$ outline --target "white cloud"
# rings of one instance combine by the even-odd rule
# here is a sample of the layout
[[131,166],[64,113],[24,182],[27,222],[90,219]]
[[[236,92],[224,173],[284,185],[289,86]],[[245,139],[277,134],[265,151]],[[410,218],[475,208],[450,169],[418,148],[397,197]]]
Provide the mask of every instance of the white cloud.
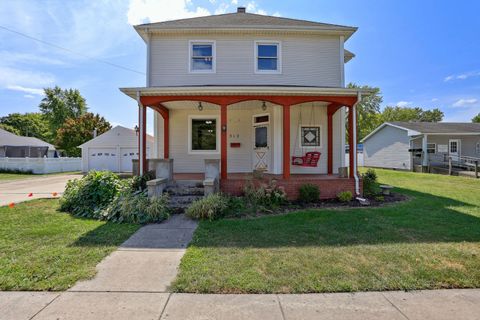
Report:
[[27,53],[8,51],[0,51],[0,60],[4,64],[12,64],[19,63],[34,64],[57,65],[63,65],[66,63],[61,60],[49,57]]
[[51,85],[55,83],[56,79],[52,74],[34,71],[32,70],[26,70],[4,66],[0,66],[0,74],[2,75],[0,78],[0,86],[5,87],[10,86],[33,87],[43,87]]
[[36,97],[33,95],[27,94],[23,96],[25,97],[23,98],[33,99]]
[[27,93],[30,95],[38,95],[43,96],[44,94],[44,90],[42,89],[34,88],[30,88],[17,85],[7,85],[6,88],[10,90],[18,91]]
[[238,0],[232,0],[231,3],[233,5],[238,5]]
[[470,71],[472,72],[467,72],[462,74],[454,75],[450,75],[444,78],[445,83],[446,82],[454,80],[465,80],[469,78],[474,77],[480,76],[480,72],[476,71]]
[[395,106],[404,107],[411,105],[412,102],[406,101],[400,101],[395,104],[397,105]]
[[437,98],[433,98],[432,97],[431,102],[437,102],[440,100]]
[[191,5],[191,1],[187,0],[130,0],[127,16],[128,18],[128,22],[133,25],[151,22],[155,22],[164,21],[210,15],[209,11],[203,7],[189,8]]
[[478,103],[479,102],[478,99],[472,98],[468,99],[460,99],[456,101],[453,105],[455,107],[467,107]]
[[228,3],[222,3],[215,9],[214,14],[225,14],[230,6]]

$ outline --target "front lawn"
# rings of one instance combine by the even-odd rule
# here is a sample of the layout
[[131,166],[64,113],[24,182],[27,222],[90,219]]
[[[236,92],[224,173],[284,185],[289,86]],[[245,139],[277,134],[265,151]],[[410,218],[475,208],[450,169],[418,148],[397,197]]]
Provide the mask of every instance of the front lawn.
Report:
[[227,293],[292,293],[323,292],[480,287],[480,180],[466,178],[383,170],[377,170],[380,182],[395,185],[395,192],[401,192],[411,197],[410,201],[378,208],[331,210],[307,210],[284,215],[238,220],[202,221],[181,263],[179,274],[171,288],[178,292]]
[[138,229],[139,225],[107,223],[95,220],[75,218],[68,214],[57,211],[58,207],[58,200],[53,200],[44,199],[31,201],[16,205],[14,208],[0,207],[0,290],[63,290],[67,289],[80,279],[86,279],[92,277],[95,273],[95,266],[106,256]]

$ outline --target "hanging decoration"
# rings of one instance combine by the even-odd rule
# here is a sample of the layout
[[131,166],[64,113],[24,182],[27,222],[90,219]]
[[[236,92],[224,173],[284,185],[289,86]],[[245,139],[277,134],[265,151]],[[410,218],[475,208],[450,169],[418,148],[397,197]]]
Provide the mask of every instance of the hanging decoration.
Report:
[[[317,167],[320,157],[321,153],[317,151],[304,152],[304,147],[312,148],[320,147],[320,126],[314,126],[313,123],[315,120],[314,106],[312,102],[311,107],[310,121],[309,126],[302,126],[302,108],[300,105],[297,129],[296,138],[294,142],[294,148],[293,152],[296,153],[297,147],[297,143],[300,143],[299,149],[300,149],[302,156],[292,156],[292,160],[291,164],[296,166],[313,167]],[[302,135],[299,137],[298,135]]]

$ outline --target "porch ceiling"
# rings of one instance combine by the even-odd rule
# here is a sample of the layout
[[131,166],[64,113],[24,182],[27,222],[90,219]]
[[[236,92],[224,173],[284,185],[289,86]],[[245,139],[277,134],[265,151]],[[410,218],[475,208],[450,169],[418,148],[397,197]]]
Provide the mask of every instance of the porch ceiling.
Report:
[[361,96],[369,95],[371,92],[367,90],[352,89],[346,88],[318,87],[281,86],[280,86],[183,86],[179,87],[141,87],[119,88],[122,92],[134,99],[137,99],[137,92],[141,97],[148,96],[206,96],[204,95],[215,96],[243,95],[250,96],[313,96],[333,96],[356,97],[360,91]]

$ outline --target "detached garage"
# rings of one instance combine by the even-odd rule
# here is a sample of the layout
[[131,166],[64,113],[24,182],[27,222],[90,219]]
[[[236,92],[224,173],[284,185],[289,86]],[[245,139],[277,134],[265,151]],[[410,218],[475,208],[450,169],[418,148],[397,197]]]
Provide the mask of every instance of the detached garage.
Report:
[[[87,142],[81,145],[82,153],[82,171],[87,172],[91,170],[107,170],[115,172],[132,172],[132,159],[138,159],[138,137],[136,131],[119,125]],[[147,159],[153,147],[154,138],[147,134]]]

